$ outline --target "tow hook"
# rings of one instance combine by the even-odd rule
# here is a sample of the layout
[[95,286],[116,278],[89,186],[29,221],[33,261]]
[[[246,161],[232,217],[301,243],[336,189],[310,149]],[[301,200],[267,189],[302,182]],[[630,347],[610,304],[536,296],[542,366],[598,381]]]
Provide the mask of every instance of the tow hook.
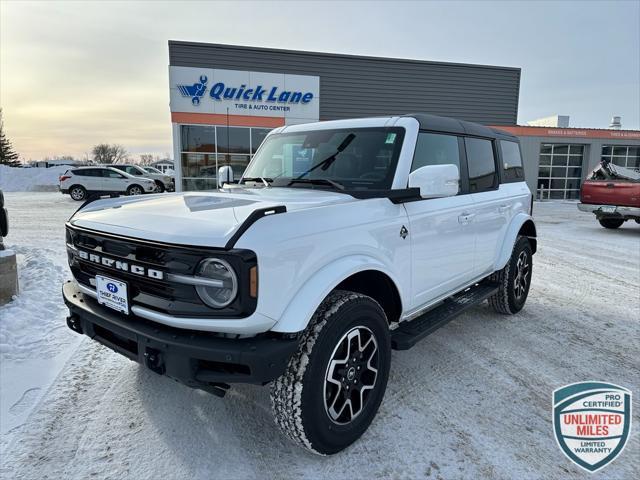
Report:
[[75,331],[80,334],[84,333],[83,332],[80,320],[78,316],[74,314],[72,314],[66,318],[67,326],[71,329]]
[[162,375],[165,373],[165,367],[160,352],[154,349],[150,348],[146,348],[144,355],[145,366],[156,373]]

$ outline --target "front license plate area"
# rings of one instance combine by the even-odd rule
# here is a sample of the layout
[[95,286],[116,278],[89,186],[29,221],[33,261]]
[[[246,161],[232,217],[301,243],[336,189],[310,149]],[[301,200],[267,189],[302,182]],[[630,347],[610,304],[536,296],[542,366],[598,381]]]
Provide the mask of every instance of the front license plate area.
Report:
[[98,303],[117,311],[127,314],[129,314],[128,286],[126,282],[99,275],[96,275],[96,290]]

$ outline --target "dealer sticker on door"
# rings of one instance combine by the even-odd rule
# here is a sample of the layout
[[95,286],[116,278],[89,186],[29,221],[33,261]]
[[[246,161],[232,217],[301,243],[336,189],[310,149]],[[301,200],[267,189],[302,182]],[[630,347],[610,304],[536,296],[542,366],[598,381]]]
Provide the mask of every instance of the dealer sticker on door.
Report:
[[564,454],[572,461],[582,468],[590,472],[594,472],[606,466],[621,454],[630,435],[632,416],[632,392],[622,387],[612,384],[592,381],[571,384],[553,391],[553,424],[556,440]]
[[98,275],[95,277],[96,281],[96,290],[98,303],[123,313],[128,314],[129,310],[127,289],[127,285],[125,282]]

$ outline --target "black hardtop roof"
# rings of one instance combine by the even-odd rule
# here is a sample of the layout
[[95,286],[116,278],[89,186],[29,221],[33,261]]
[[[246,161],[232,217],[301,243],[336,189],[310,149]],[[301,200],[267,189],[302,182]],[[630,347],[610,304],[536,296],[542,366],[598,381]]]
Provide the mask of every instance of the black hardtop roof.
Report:
[[407,117],[415,118],[419,123],[421,129],[461,135],[468,135],[517,141],[517,137],[505,131],[489,127],[476,123],[460,120],[453,118],[421,113],[404,115]]

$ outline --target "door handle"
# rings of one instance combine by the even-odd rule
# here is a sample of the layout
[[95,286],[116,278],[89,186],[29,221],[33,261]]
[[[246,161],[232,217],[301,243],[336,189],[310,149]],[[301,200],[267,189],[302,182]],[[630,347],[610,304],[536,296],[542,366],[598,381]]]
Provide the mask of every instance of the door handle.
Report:
[[475,214],[465,212],[458,216],[458,219],[459,223],[464,224],[466,224],[470,222],[475,216]]
[[510,205],[501,205],[498,207],[498,211],[501,213],[505,213],[510,209]]

